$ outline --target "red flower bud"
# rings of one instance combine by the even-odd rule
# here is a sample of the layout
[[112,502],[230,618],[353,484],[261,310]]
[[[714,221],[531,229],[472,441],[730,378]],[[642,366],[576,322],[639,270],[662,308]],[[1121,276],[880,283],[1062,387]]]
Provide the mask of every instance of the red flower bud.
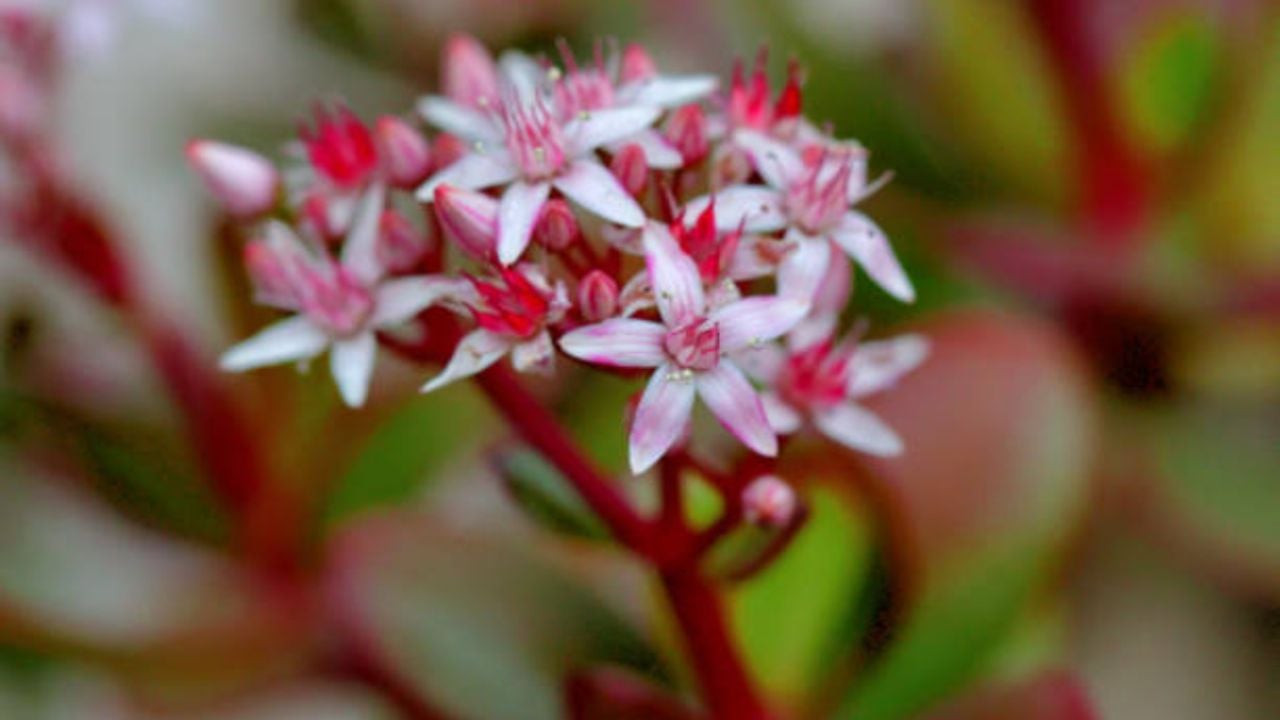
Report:
[[534,240],[552,251],[562,251],[571,245],[578,237],[579,230],[575,215],[567,203],[559,199],[554,199],[549,201],[544,205],[534,231]]
[[578,307],[583,319],[589,322],[599,322],[615,315],[618,308],[619,289],[615,280],[599,269],[590,271],[581,281],[578,290]]
[[378,119],[375,129],[380,152],[388,178],[393,185],[406,189],[415,187],[426,179],[432,169],[430,147],[424,137],[416,130],[403,121],[393,116],[384,116]]

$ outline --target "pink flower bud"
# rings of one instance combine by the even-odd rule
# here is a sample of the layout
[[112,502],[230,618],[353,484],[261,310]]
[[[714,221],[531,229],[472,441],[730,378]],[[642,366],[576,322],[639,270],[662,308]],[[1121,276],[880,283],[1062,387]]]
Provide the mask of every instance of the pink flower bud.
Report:
[[443,88],[446,96],[457,102],[479,109],[495,106],[499,98],[498,71],[488,50],[473,37],[463,34],[454,34],[447,41],[444,47],[442,60],[443,72]]
[[744,518],[750,523],[762,526],[776,528],[784,526],[794,518],[797,507],[797,500],[794,490],[782,479],[773,475],[764,475],[753,480],[743,491],[742,498]]
[[271,244],[264,240],[253,240],[245,245],[243,251],[243,261],[255,292],[255,296],[258,302],[276,307],[296,309],[299,305],[299,299],[290,278],[285,261]]
[[193,140],[187,144],[186,153],[189,162],[211,193],[229,214],[239,218],[246,219],[264,215],[275,206],[280,185],[280,176],[277,170],[267,159],[252,151],[232,145],[206,140]]
[[625,48],[622,57],[621,80],[625,83],[647,80],[658,75],[656,64],[646,50],[638,44],[632,43]]
[[685,165],[692,165],[705,158],[709,150],[709,143],[707,135],[707,119],[700,105],[692,104],[681,107],[673,112],[665,127],[665,137],[681,154]]
[[383,116],[378,119],[375,129],[380,152],[390,183],[401,188],[412,188],[424,181],[432,170],[430,151],[430,146],[422,135],[403,121],[393,116]]
[[565,201],[558,199],[554,199],[549,201],[544,205],[534,231],[534,240],[554,252],[562,251],[571,245],[578,237],[579,229],[574,213]]
[[435,189],[434,204],[436,215],[445,234],[470,256],[488,262],[494,260],[496,248],[498,202],[486,194],[463,190],[447,185],[440,185]]
[[410,221],[397,211],[390,209],[383,211],[379,225],[378,259],[383,267],[393,274],[407,273],[414,270],[430,248],[430,238],[416,228]]
[[633,196],[638,196],[643,193],[647,185],[649,172],[647,160],[644,150],[637,144],[627,144],[613,156],[611,163],[611,170],[627,192]]
[[589,272],[582,279],[578,288],[578,306],[583,319],[592,323],[602,321],[615,315],[618,308],[619,289],[615,280],[603,271],[597,269]]

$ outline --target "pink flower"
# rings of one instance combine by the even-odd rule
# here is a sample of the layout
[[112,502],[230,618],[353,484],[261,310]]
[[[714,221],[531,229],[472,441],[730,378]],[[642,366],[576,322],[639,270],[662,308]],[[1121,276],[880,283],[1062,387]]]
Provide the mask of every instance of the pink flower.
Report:
[[902,453],[903,443],[897,434],[857,401],[891,387],[903,376],[920,365],[928,355],[928,341],[919,335],[907,335],[887,340],[859,343],[851,337],[837,343],[832,334],[799,347],[791,337],[786,350],[774,344],[747,352],[739,359],[754,375],[772,388],[763,394],[763,401],[771,427],[779,434],[790,434],[799,430],[807,420],[828,438],[854,450],[882,456],[893,456]]
[[650,223],[644,237],[647,268],[661,322],[627,318],[619,318],[572,330],[560,339],[560,348],[571,356],[591,363],[624,368],[656,368],[637,407],[630,434],[629,457],[633,473],[643,473],[673,446],[690,416],[695,396],[700,397],[729,431],[755,452],[771,456],[777,453],[776,437],[769,426],[761,400],[740,369],[726,357],[787,333],[807,312],[807,303],[785,297],[751,297],[710,309],[696,264],[682,252],[666,227]]
[[741,498],[744,518],[752,524],[776,528],[782,527],[790,523],[795,516],[798,504],[795,492],[790,485],[776,475],[764,475],[755,479],[743,490]]
[[[719,226],[723,229],[741,226],[748,232],[767,233],[786,230],[785,238],[800,244],[831,241],[865,269],[871,278],[894,297],[907,302],[914,301],[914,290],[881,229],[864,214],[849,208],[876,190],[878,185],[866,183],[865,152],[861,148],[835,144],[809,145],[803,154],[792,147],[757,132],[742,129],[734,136],[738,143],[749,150],[756,168],[769,186],[737,186],[724,189],[715,196]],[[712,199],[706,196],[690,204],[691,212],[700,209]]]
[[186,146],[186,154],[189,162],[211,193],[231,215],[245,220],[268,213],[276,203],[280,186],[280,175],[271,162],[255,152],[236,146],[208,140],[193,140]]
[[419,276],[385,280],[377,249],[384,194],[375,187],[362,199],[339,262],[304,245],[291,229],[279,222],[269,223],[266,238],[248,246],[245,256],[261,302],[297,313],[229,349],[219,361],[225,371],[237,372],[274,364],[308,360],[330,349],[330,369],[344,401],[353,408],[364,404],[372,375],[379,329],[401,324],[457,289],[459,281],[439,277]]
[[561,282],[552,287],[540,270],[525,264],[514,268],[498,268],[499,280],[490,281],[471,278],[470,287],[452,296],[470,309],[478,327],[462,338],[448,363],[441,373],[423,386],[422,392],[431,392],[457,380],[480,373],[510,353],[514,367],[521,372],[550,373],[554,357],[554,347],[548,327],[562,319],[570,306],[565,286]]

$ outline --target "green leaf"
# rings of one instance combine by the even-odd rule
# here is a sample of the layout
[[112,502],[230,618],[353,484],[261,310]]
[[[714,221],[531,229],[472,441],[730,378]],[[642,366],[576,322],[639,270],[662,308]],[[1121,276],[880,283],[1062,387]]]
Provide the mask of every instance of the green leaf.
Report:
[[1140,40],[1130,45],[1127,61],[1122,63],[1120,82],[1121,92],[1121,109],[1140,139],[1156,152],[1166,152],[1177,147],[1194,131],[1205,116],[1212,94],[1220,49],[1214,25],[1204,13],[1189,10],[1170,15],[1153,23]]
[[793,699],[803,696],[820,680],[827,665],[841,651],[849,616],[857,609],[859,591],[872,563],[869,519],[832,492],[819,487],[809,500],[811,509],[809,520],[788,548],[771,566],[736,590],[731,597],[732,620],[744,652],[757,676],[771,694]]
[[496,461],[503,480],[517,504],[537,524],[552,531],[576,537],[599,540],[609,537],[608,530],[584,502],[561,473],[538,454],[529,450],[514,450],[502,454]]
[[538,720],[564,717],[562,683],[571,670],[601,663],[619,664],[652,675],[661,662],[649,646],[593,594],[555,571],[543,560],[513,543],[452,535],[418,515],[378,516],[351,528],[338,537],[331,577],[342,617],[367,643],[367,649],[450,716],[491,720]]
[[331,527],[365,511],[402,502],[420,492],[447,463],[460,457],[479,440],[479,432],[490,423],[491,416],[483,399],[468,383],[458,383],[436,393],[418,397],[407,403],[368,439],[355,459],[328,496],[322,519],[324,527]]

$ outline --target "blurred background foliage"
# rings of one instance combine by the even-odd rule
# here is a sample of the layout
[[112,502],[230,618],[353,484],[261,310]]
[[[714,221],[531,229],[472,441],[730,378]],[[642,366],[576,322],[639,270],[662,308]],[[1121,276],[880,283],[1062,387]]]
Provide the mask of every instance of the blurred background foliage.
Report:
[[[668,69],[728,71],[766,43],[776,71],[792,56],[807,67],[807,114],[864,143],[896,180],[866,205],[892,236],[921,296],[905,308],[861,284],[854,303],[880,333],[911,326],[933,339],[933,357],[873,407],[904,434],[909,452],[893,462],[831,457],[800,447],[790,477],[803,484],[811,518],[782,559],[732,588],[732,617],[744,652],[764,688],[797,718],[1080,718],[1249,720],[1280,717],[1280,22],[1264,0],[796,0],[597,2],[582,0],[192,0],[173,23],[130,22],[112,55],[69,76],[58,127],[79,186],[112,217],[154,303],[191,332],[205,358],[263,322],[238,276],[236,247],[212,220],[179,152],[187,136],[215,136],[264,149],[278,146],[314,98],[343,96],[365,115],[406,107],[433,84],[443,38],[465,30],[496,46],[544,50],[560,35],[582,49],[597,35],[647,42]],[[587,689],[601,664],[645,690],[692,698],[669,617],[644,572],[600,543],[601,533],[554,475],[514,448],[481,398],[466,387],[417,397],[421,371],[383,358],[370,409],[342,410],[328,384],[281,368],[234,380],[281,489],[255,526],[260,535],[299,525],[307,560],[299,582],[275,583],[229,528],[234,508],[210,490],[134,327],[25,253],[0,246],[0,718],[391,718],[396,712],[372,687],[425,693],[450,718],[550,718],[564,715],[566,677]],[[1102,70],[1084,113],[1101,117],[1138,183],[1096,196],[1128,167],[1090,175],[1094,155],[1116,150],[1081,128],[1079,102],[1033,6],[1065,7],[1087,18]],[[621,468],[626,383],[575,378],[544,391],[605,467]],[[1125,191],[1137,198],[1118,229],[1097,219]],[[748,556],[761,540],[744,536],[734,546]],[[713,514],[693,487],[689,504]]]

